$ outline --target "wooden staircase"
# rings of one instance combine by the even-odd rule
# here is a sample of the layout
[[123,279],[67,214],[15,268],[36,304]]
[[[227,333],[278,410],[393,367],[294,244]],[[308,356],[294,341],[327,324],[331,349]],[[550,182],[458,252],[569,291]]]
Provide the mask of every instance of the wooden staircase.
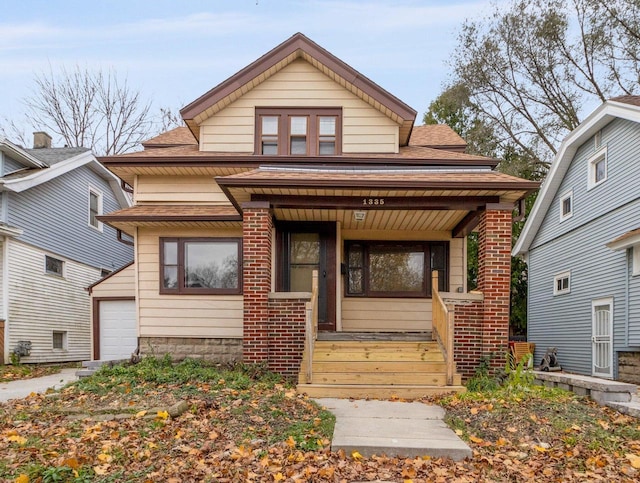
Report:
[[[416,399],[424,396],[452,392],[464,392],[465,388],[461,384],[461,376],[456,372],[452,386],[446,386],[446,366],[443,354],[436,342],[408,340],[316,340],[313,354],[312,383],[307,384],[306,363],[303,361],[299,374],[298,392],[305,393],[311,397],[366,398],[387,399],[391,398]],[[303,360],[307,360],[306,353]]]

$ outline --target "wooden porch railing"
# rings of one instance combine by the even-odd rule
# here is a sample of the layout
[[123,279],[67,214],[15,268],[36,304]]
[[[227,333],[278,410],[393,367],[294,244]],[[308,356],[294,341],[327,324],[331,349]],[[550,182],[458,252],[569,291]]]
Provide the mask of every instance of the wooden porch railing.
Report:
[[306,305],[305,343],[306,383],[311,385],[313,378],[313,369],[312,364],[315,341],[317,337],[318,307],[318,271],[314,270],[312,273],[312,285],[311,300]]
[[447,385],[453,385],[454,367],[454,306],[450,304],[445,304],[438,290],[438,272],[433,270],[432,275],[432,338],[440,344],[445,359],[446,367],[446,377]]

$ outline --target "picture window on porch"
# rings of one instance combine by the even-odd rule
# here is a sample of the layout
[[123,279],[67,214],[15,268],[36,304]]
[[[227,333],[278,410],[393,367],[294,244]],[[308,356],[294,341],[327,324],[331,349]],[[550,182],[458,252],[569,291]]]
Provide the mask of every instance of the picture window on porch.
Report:
[[448,286],[448,249],[446,242],[385,242],[360,241],[348,243],[346,248],[347,270],[347,295],[352,296],[385,297],[431,297],[431,278],[429,274],[434,270],[439,271],[439,290],[446,291]]
[[160,238],[160,293],[173,294],[241,294],[241,240],[234,238]]
[[341,122],[342,110],[338,108],[256,108],[256,154],[267,155],[328,156],[340,154],[341,150]]

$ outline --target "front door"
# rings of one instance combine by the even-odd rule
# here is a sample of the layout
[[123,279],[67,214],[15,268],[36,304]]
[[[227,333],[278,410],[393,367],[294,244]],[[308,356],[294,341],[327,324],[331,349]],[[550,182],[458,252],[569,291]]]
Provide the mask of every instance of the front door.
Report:
[[288,223],[278,225],[279,249],[282,260],[278,284],[280,290],[290,292],[311,292],[312,276],[313,270],[318,270],[318,330],[335,331],[336,273],[336,258],[335,254],[336,236],[335,224],[329,223]]
[[613,349],[612,345],[613,331],[613,298],[607,298],[592,301],[592,357],[593,365],[592,372],[593,376],[613,379]]

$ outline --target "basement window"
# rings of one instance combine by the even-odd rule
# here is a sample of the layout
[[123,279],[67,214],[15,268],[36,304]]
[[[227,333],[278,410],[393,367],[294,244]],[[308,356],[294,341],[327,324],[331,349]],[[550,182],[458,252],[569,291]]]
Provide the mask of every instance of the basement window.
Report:
[[52,344],[54,350],[67,350],[67,331],[53,331],[52,336]]

